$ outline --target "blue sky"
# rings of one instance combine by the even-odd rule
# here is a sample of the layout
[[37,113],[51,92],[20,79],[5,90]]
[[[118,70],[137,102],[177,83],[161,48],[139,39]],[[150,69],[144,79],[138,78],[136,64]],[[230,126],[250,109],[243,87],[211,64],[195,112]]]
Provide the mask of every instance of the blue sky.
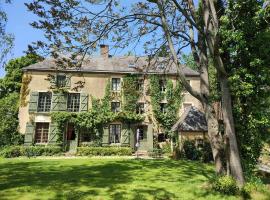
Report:
[[[7,13],[8,17],[8,21],[7,26],[6,28],[7,32],[14,34],[15,38],[14,44],[15,46],[11,54],[8,58],[9,59],[20,57],[20,56],[24,55],[24,51],[27,50],[27,46],[33,42],[44,39],[42,31],[33,28],[30,24],[32,22],[38,19],[37,18],[34,14],[33,14],[27,10],[26,6],[23,4],[26,3],[33,1],[31,0],[15,0],[10,4],[4,4],[3,8],[6,13]],[[5,73],[3,68],[0,68],[0,77],[3,77]],[[118,53],[123,54],[127,53],[128,49],[125,49],[125,50]],[[187,47],[184,51],[187,52],[189,51]],[[142,48],[139,48],[139,55]],[[126,3],[125,0],[124,3]]]
[[[43,35],[41,31],[32,28],[30,24],[28,24],[37,18],[31,12],[27,12],[27,9],[23,2],[30,2],[30,0],[15,0],[11,4],[7,4],[3,6],[3,8],[6,12],[8,16],[8,21],[7,26],[6,28],[7,32],[14,34],[15,38],[15,46],[13,50],[12,51],[12,55],[9,56],[8,59],[20,57],[20,56],[24,55],[23,51],[27,50],[27,45],[35,41],[43,38]],[[4,69],[0,67],[0,76],[1,78],[4,74]]]

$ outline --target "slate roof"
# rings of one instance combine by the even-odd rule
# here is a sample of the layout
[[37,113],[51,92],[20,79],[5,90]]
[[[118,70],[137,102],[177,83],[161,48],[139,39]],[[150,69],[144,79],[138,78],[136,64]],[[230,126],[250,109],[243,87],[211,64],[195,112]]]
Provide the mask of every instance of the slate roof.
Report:
[[206,119],[204,114],[195,107],[194,106],[190,106],[182,115],[172,128],[172,131],[178,131],[197,132],[204,132],[208,131]]
[[[174,75],[178,73],[175,65],[172,61],[168,62],[166,58],[160,57],[157,59],[149,61],[148,57],[121,56],[116,56],[108,58],[105,58],[101,56],[97,56],[95,57],[89,57],[85,59],[80,69],[76,69],[72,68],[58,70],[61,71],[77,71],[84,72],[107,73],[143,73],[152,74],[150,73],[157,74],[170,74]],[[22,69],[25,71],[54,71],[57,67],[54,59],[49,58],[38,63],[31,65]],[[199,76],[199,73],[185,66],[183,69],[185,75],[190,76]],[[131,68],[131,64],[136,65]],[[163,64],[168,63],[170,64]]]

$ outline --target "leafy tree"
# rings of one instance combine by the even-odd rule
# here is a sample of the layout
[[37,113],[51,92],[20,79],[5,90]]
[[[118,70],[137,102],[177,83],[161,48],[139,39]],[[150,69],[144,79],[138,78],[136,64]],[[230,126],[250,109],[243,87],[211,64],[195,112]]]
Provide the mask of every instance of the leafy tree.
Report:
[[[8,19],[6,13],[0,8],[0,66],[2,66],[4,64],[6,56],[8,55],[13,47],[14,36],[11,34],[6,32],[6,24]],[[0,4],[5,3],[11,3],[11,0],[0,0]]]
[[20,91],[22,75],[22,68],[30,65],[42,60],[43,59],[39,56],[34,54],[26,54],[28,55],[22,57],[10,60],[5,66],[5,68],[6,74],[4,78],[0,79],[0,98],[1,98],[9,94],[14,92],[19,93]]
[[20,95],[19,94],[21,84],[22,72],[22,68],[28,66],[37,62],[41,60],[41,57],[36,55],[29,55],[31,54],[15,59],[9,61],[5,67],[6,73],[5,77],[0,80],[0,122],[1,120],[0,127],[0,146],[10,145],[15,144],[19,144],[22,140],[22,136],[18,132],[18,121],[19,99]]
[[225,64],[230,77],[230,82],[233,99],[233,113],[235,117],[236,131],[242,159],[246,173],[249,173],[256,165],[262,149],[263,141],[266,136],[270,121],[269,109],[270,105],[268,100],[270,91],[270,81],[269,77],[270,73],[270,48],[270,24],[267,20],[267,16],[263,7],[264,1],[253,0],[247,1],[242,0],[236,1],[229,0],[226,14],[222,20],[222,27],[221,32],[223,42],[222,43]]
[[19,94],[15,93],[11,93],[5,97],[0,99],[0,122],[1,120],[0,127],[0,147],[2,146],[18,144],[22,142],[22,137],[20,133],[18,133],[18,106]]

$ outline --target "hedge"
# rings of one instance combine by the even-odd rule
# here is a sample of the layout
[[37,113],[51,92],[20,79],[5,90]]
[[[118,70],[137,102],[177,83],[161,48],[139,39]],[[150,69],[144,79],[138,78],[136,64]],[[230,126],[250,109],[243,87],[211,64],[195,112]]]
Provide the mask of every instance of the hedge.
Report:
[[0,156],[4,157],[5,158],[9,158],[23,156],[31,157],[34,156],[48,156],[57,155],[61,154],[62,150],[62,148],[58,146],[10,146],[3,148],[0,152]]
[[80,156],[110,156],[114,155],[121,156],[125,156],[132,155],[132,149],[129,147],[78,147],[77,150],[77,155]]

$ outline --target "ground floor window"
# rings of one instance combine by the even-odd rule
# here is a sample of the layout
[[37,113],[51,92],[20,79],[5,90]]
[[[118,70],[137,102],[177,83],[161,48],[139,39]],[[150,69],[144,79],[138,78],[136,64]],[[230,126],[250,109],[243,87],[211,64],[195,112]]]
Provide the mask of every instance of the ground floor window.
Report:
[[49,123],[36,123],[35,136],[35,143],[47,143],[48,141],[49,125]]
[[121,125],[119,124],[111,124],[109,127],[110,143],[120,143],[121,133]]

